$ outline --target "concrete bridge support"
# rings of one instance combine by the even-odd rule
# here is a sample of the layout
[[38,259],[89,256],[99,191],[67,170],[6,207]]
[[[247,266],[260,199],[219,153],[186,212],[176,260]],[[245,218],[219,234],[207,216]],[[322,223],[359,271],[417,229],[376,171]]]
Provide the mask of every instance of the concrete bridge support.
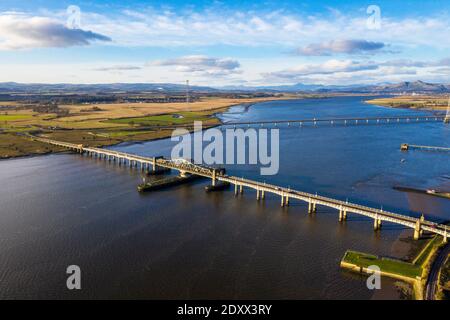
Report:
[[414,230],[414,240],[419,240],[422,235],[423,231],[421,227],[421,222],[419,219],[416,223]]
[[311,214],[316,212],[316,203],[312,202],[309,202],[308,205],[308,213],[310,213]]
[[216,172],[215,168],[212,172],[212,185],[213,187],[216,186]]
[[348,220],[347,219],[347,211],[343,209],[340,209],[339,214],[339,220],[340,222]]
[[377,231],[381,229],[381,219],[377,217],[374,220],[374,230]]
[[235,182],[235,190],[234,193],[236,197],[238,194],[238,186]]

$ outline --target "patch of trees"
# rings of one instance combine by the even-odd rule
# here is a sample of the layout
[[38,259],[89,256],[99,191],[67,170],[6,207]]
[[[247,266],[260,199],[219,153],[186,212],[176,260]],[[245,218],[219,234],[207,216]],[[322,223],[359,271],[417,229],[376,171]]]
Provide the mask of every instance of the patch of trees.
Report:
[[43,103],[36,105],[34,105],[32,109],[34,112],[41,113],[53,113],[57,115],[59,117],[64,117],[69,115],[69,110],[60,108],[58,104],[50,102],[51,103]]

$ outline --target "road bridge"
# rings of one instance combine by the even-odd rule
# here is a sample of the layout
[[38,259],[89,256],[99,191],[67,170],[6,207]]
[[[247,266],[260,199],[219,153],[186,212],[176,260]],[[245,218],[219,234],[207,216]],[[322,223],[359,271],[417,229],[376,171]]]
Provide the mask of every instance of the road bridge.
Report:
[[431,146],[421,145],[415,145],[411,144],[403,143],[400,148],[402,151],[406,151],[411,149],[415,149],[429,151],[437,151],[450,152],[450,147]]
[[318,205],[335,209],[339,212],[339,221],[345,221],[350,213],[364,216],[373,219],[374,223],[374,230],[380,230],[383,221],[401,225],[414,229],[414,239],[419,239],[423,232],[426,231],[443,236],[444,242],[447,242],[449,232],[446,225],[440,224],[430,221],[425,220],[423,215],[419,218],[387,211],[318,195],[242,178],[227,175],[221,170],[210,167],[197,165],[183,159],[165,159],[161,157],[146,157],[117,151],[85,146],[81,144],[75,144],[57,141],[41,137],[31,136],[31,139],[41,142],[57,146],[66,148],[75,152],[103,159],[106,161],[112,161],[132,167],[139,167],[143,170],[155,170],[159,167],[167,168],[179,171],[181,175],[192,174],[204,177],[212,180],[212,184],[215,185],[217,181],[227,182],[234,185],[236,195],[244,193],[244,187],[255,190],[257,200],[261,200],[265,198],[266,192],[280,196],[281,202],[281,206],[289,206],[290,199],[294,199],[308,203],[308,212],[311,214],[316,213]]
[[324,118],[309,118],[293,120],[277,120],[259,121],[237,122],[225,122],[221,124],[224,126],[231,126],[235,127],[242,126],[267,126],[272,125],[276,126],[280,125],[295,126],[326,124],[333,125],[348,125],[371,124],[392,124],[426,122],[445,122],[449,115],[407,115],[409,116],[369,117],[358,117]]

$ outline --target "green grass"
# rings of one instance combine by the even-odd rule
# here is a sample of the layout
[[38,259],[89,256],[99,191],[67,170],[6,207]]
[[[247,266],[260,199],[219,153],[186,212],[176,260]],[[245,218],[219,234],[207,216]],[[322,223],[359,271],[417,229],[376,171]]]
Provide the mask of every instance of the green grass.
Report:
[[14,114],[10,115],[0,114],[0,122],[11,121],[15,121],[20,120],[29,119],[33,116],[29,115]]
[[[108,123],[125,124],[133,125],[150,126],[176,125],[190,123],[194,121],[209,121],[213,120],[208,112],[179,112],[177,113],[144,117],[124,118],[107,120]],[[178,115],[183,116],[180,118],[174,117],[174,115]]]
[[424,248],[417,256],[413,261],[413,263],[422,267],[423,267],[434,248],[438,246],[442,243],[442,238],[438,236],[435,236],[430,240]]
[[380,257],[364,253],[352,251],[348,250],[344,256],[342,261],[349,263],[362,267],[366,268],[372,265],[375,265],[379,267],[381,271],[412,278],[420,277],[422,273],[422,267],[418,265],[410,263],[392,259]]

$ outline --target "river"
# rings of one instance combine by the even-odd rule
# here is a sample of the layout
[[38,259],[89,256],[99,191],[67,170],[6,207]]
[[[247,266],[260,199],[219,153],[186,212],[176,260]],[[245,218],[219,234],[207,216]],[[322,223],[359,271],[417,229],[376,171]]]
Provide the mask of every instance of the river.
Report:
[[[307,215],[307,205],[293,201],[288,208],[281,208],[278,197],[267,195],[265,201],[256,201],[254,191],[246,190],[243,196],[235,198],[232,190],[208,194],[203,191],[208,180],[142,195],[135,188],[142,180],[140,171],[73,154],[54,154],[43,156],[0,161],[0,299],[29,298],[183,298],[315,299],[371,299],[375,293],[367,289],[364,278],[339,269],[339,263],[347,248],[390,256],[393,243],[404,230],[401,226],[385,224],[381,232],[374,233],[372,220],[350,214],[346,223],[338,224],[338,214],[333,210],[320,207],[315,215]],[[396,185],[437,188],[448,184],[450,165],[447,153],[414,151],[400,152],[400,143],[450,146],[450,126],[437,122],[404,124],[358,125],[280,126],[280,172],[274,176],[259,177],[259,167],[251,165],[227,166],[228,173],[306,191],[407,214],[425,213],[427,219],[441,221],[450,218],[450,202],[446,199],[396,191],[391,188]],[[364,104],[364,97],[339,97],[335,98],[280,101],[259,103],[248,108],[237,106],[219,116],[224,121],[284,120],[308,118],[405,115],[428,114],[412,110],[386,108]],[[174,143],[167,139],[148,142],[116,145],[112,149],[149,156],[169,155]],[[82,270],[82,290],[69,291],[66,287],[66,267],[77,264]],[[391,280],[384,279],[381,290],[388,298],[399,298]]]

